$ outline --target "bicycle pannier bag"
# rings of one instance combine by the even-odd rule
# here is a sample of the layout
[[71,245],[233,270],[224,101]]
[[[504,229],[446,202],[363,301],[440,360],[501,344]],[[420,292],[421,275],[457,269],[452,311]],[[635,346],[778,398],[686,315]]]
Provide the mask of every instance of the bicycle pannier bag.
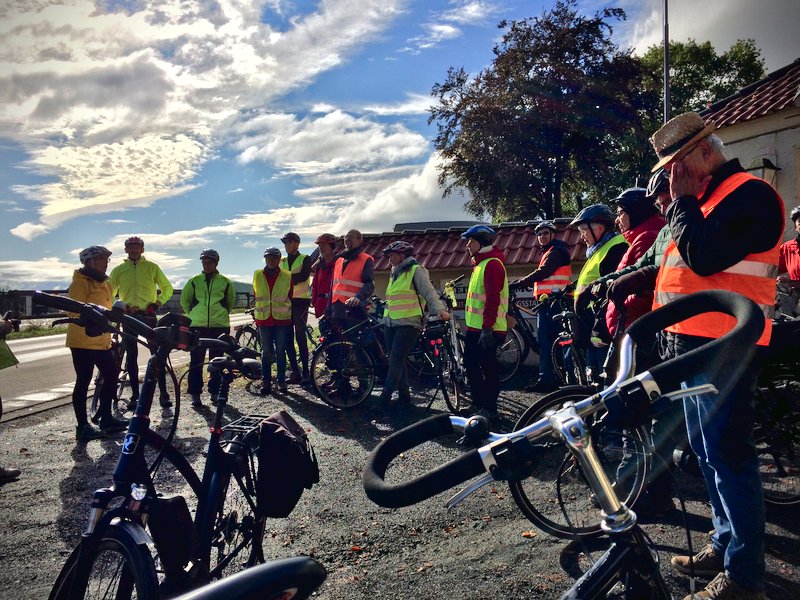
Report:
[[303,428],[285,411],[281,410],[273,414],[263,421],[261,425],[258,455],[257,491],[257,501],[265,516],[278,518],[288,516],[299,501],[304,489],[309,489],[319,481],[318,463],[313,449]]

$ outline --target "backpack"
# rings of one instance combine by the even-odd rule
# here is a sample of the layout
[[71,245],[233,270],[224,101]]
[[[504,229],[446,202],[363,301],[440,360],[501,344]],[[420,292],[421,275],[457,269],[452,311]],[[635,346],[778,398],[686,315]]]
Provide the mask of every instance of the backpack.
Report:
[[285,517],[289,515],[298,502],[304,489],[309,489],[320,480],[317,460],[313,449],[303,428],[283,409],[266,418],[261,424],[256,490],[258,506],[266,517]]

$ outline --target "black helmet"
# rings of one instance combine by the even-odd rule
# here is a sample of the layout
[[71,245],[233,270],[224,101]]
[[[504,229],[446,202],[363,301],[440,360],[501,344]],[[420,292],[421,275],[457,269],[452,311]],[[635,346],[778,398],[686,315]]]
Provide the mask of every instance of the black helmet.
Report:
[[653,202],[660,193],[669,193],[669,179],[667,171],[665,169],[661,168],[651,176],[647,184],[646,193],[647,198]]
[[636,227],[647,219],[656,214],[658,210],[650,198],[646,194],[645,188],[631,188],[622,192],[618,197],[613,200],[617,206],[621,208],[629,217],[631,228]]
[[409,243],[402,240],[398,240],[391,243],[386,247],[382,250],[383,254],[394,253],[399,253],[408,256],[412,255],[414,252],[414,247]]
[[484,225],[474,225],[465,231],[461,236],[462,239],[467,239],[472,238],[479,242],[483,246],[491,245],[496,236],[496,232],[491,227]]
[[595,204],[584,208],[578,213],[569,226],[574,227],[583,224],[588,224],[594,222],[599,222],[608,225],[612,225],[615,219],[615,215],[608,206],[601,204]]
[[204,258],[208,258],[215,262],[215,263],[219,263],[220,259],[219,253],[216,250],[208,248],[210,249],[203,249],[200,254],[199,258],[202,260]]
[[795,223],[796,219],[800,218],[800,206],[795,206],[792,210],[790,214],[790,219]]
[[552,221],[542,221],[535,227],[534,232],[537,233],[545,229],[552,230],[553,234],[557,233],[557,229],[555,225]]

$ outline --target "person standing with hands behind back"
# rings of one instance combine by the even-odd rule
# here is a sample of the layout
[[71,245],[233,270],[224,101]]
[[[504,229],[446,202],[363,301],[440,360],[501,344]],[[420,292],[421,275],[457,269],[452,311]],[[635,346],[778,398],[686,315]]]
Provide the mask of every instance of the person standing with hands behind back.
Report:
[[[157,323],[156,309],[172,297],[173,287],[158,266],[144,257],[144,243],[141,237],[131,236],[125,240],[125,250],[128,256],[124,261],[113,269],[109,277],[113,295],[119,297],[127,306],[127,311],[130,315],[151,327],[155,327]],[[139,397],[138,358],[138,344],[135,332],[123,329],[129,335],[124,337],[126,356],[126,365],[132,392],[132,396],[128,404],[128,410],[134,410]],[[172,405],[166,388],[165,373],[159,373],[160,405],[165,408]]]
[[[217,269],[220,258],[219,253],[212,249],[203,249],[200,254],[202,272],[189,280],[183,288],[180,297],[180,302],[185,314],[191,319],[191,329],[201,337],[210,338],[217,338],[221,335],[230,333],[230,322],[229,313],[235,305],[236,297],[235,288],[228,278],[220,274]],[[203,365],[207,348],[201,347],[193,349],[190,353],[190,363],[188,375],[188,391],[193,408],[202,406],[201,395],[203,384]],[[213,403],[217,395],[221,381],[221,374],[215,371],[209,379],[208,390]],[[209,360],[224,354],[222,350],[216,348],[208,350]]]
[[485,225],[474,225],[460,236],[466,240],[466,246],[474,266],[469,283],[465,307],[465,318],[467,329],[465,336],[464,364],[471,391],[472,405],[492,416],[497,415],[497,402],[500,390],[499,368],[496,353],[497,347],[503,343],[507,330],[508,284],[503,251],[492,246],[497,233],[492,228]]

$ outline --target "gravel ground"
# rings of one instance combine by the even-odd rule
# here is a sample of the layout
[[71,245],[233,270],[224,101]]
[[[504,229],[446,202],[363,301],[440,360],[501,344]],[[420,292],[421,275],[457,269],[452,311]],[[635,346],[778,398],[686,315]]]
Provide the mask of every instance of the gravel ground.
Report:
[[[368,405],[346,412],[336,412],[296,386],[282,398],[260,398],[240,384],[233,392],[229,409],[231,419],[245,413],[269,413],[286,407],[308,431],[320,462],[321,482],[305,494],[289,518],[269,521],[264,553],[276,559],[305,553],[316,557],[330,572],[317,597],[321,599],[470,598],[559,598],[588,562],[574,545],[536,530],[520,513],[504,484],[485,487],[453,510],[444,509],[446,494],[409,508],[389,510],[375,506],[366,497],[360,483],[367,454],[386,435],[426,415],[427,398],[418,395],[414,406],[400,408],[387,417],[377,418]],[[71,407],[63,407],[3,424],[0,434],[0,465],[17,465],[24,470],[21,480],[0,487],[0,564],[0,598],[18,600],[45,598],[64,560],[76,543],[84,524],[93,490],[108,484],[119,453],[120,437],[76,444]],[[778,511],[769,508],[767,537],[768,597],[774,600],[800,598],[800,510]],[[688,580],[670,573],[668,557],[687,548],[680,512],[670,518],[643,526],[660,550],[663,572],[676,599],[688,593]],[[207,408],[196,410],[184,408],[177,436],[179,447],[202,469],[202,450],[213,413]],[[688,522],[696,549],[701,547],[711,526],[701,484],[686,474],[677,477],[687,496]],[[409,473],[442,461],[455,454],[452,443],[428,444],[420,454],[408,454],[399,469]],[[510,390],[501,396],[502,429],[507,430],[535,396]],[[166,422],[154,416],[154,427],[162,430]],[[602,542],[591,547],[596,558],[602,551]],[[441,399],[435,400],[432,411],[444,409]]]

